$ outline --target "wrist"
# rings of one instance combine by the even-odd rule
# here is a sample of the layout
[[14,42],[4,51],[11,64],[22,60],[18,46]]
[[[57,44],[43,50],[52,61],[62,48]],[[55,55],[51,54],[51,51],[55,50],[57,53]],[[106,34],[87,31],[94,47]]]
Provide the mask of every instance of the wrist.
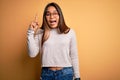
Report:
[[73,80],[82,80],[80,78],[76,78]]

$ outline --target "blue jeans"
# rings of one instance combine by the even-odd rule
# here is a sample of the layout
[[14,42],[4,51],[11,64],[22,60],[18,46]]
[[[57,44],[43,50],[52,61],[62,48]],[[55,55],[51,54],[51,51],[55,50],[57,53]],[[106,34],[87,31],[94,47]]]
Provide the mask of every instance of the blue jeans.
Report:
[[73,80],[73,68],[71,67],[64,67],[63,69],[54,71],[49,69],[50,68],[44,67],[42,69],[41,77],[42,79],[40,80]]

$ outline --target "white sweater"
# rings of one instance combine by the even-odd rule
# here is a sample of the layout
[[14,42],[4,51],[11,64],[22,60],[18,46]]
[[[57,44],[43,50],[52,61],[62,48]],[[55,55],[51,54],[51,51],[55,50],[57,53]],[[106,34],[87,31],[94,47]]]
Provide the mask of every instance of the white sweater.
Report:
[[43,30],[39,29],[34,37],[34,31],[29,29],[27,35],[28,33],[28,48],[30,57],[35,57],[38,53],[42,51],[42,67],[73,67],[74,72],[74,76],[75,78],[79,78],[80,77],[79,72],[78,56],[77,46],[76,41],[76,37],[75,33],[71,28],[70,31],[66,34],[59,34],[57,30],[58,29],[53,29],[50,31],[50,35],[48,39],[44,42],[42,49],[41,51],[41,41],[43,33]]

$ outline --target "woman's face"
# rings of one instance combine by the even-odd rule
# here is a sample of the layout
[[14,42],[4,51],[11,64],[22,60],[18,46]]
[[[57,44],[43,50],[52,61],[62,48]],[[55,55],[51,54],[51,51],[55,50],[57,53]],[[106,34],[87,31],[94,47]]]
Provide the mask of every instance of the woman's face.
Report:
[[57,28],[59,21],[59,15],[55,7],[53,6],[51,6],[47,8],[46,18],[47,22],[51,29],[52,28]]

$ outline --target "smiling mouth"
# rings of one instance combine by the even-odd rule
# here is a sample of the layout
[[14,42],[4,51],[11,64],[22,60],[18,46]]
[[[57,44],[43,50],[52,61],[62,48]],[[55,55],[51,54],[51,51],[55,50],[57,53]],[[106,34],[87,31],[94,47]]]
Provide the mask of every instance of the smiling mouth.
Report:
[[49,20],[50,24],[54,24],[58,21],[54,20],[50,20],[50,22]]

